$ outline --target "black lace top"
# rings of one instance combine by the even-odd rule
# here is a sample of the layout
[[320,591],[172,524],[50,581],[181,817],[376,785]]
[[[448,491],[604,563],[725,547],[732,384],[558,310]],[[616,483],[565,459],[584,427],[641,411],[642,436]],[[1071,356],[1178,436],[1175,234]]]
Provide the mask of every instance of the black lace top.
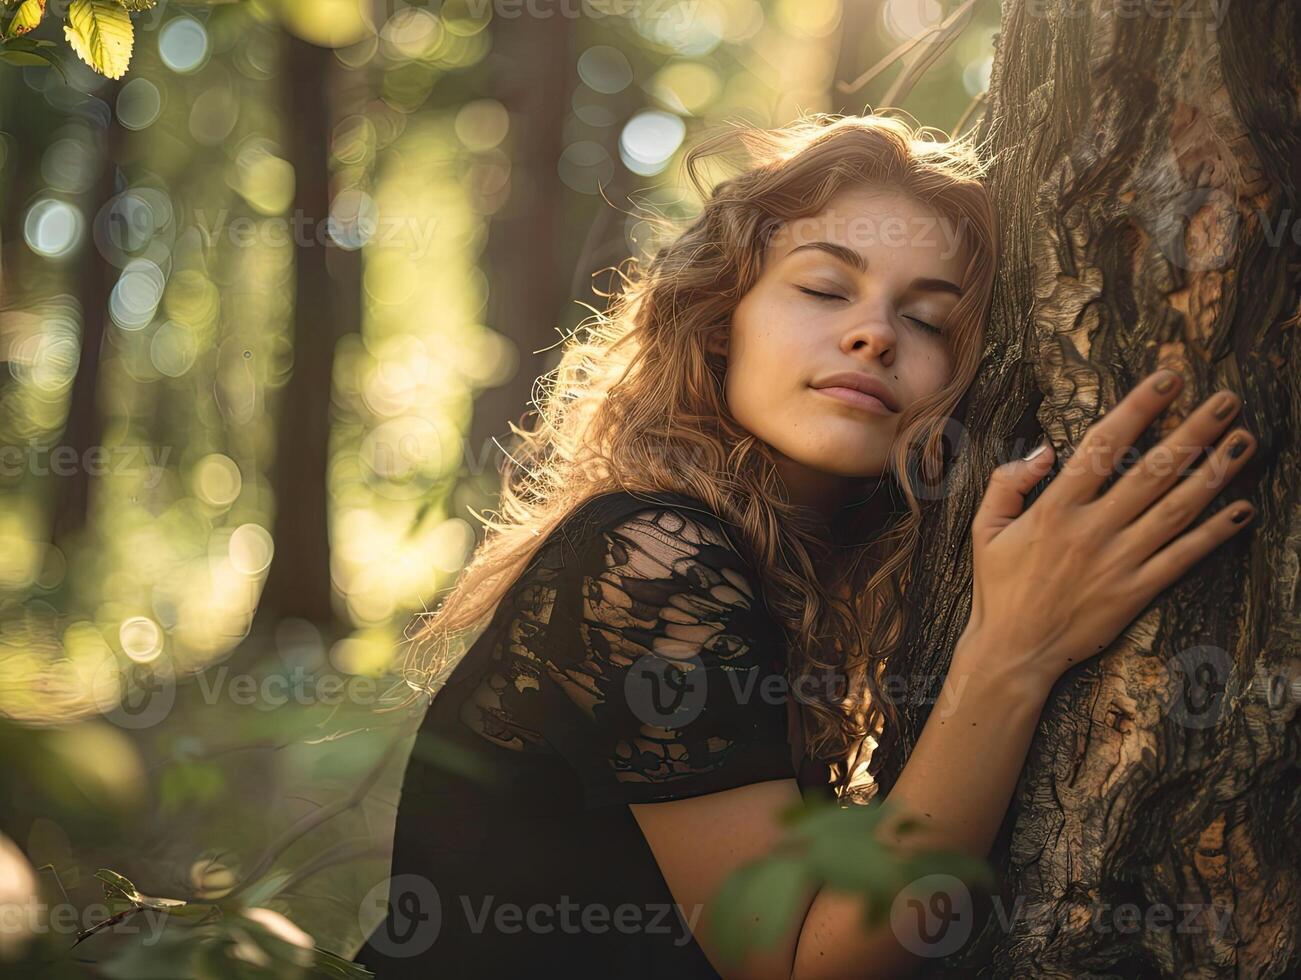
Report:
[[490,622],[433,700],[420,729],[406,772],[396,823],[388,914],[356,959],[384,977],[504,977],[561,968],[570,976],[716,977],[690,933],[699,913],[677,907],[627,804],[675,800],[771,779],[798,778],[806,793],[830,794],[827,769],[793,753],[783,669],[786,657],[783,633],[765,610],[755,569],[728,536],[728,525],[696,499],[673,493],[637,494],[619,491],[590,498],[555,529],[498,606]]

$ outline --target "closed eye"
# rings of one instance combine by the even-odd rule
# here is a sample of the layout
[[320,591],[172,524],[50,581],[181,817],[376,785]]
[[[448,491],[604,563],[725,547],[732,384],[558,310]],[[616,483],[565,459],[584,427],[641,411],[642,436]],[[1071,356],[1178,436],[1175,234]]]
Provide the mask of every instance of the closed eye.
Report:
[[[796,286],[798,290],[806,294],[822,300],[835,300],[846,301],[845,297],[802,286]],[[943,331],[938,327],[926,321],[913,317],[903,317],[908,320],[915,323],[928,332],[937,335],[941,335]]]
[[925,321],[912,317],[904,317],[907,319],[917,324],[927,331],[938,335],[942,333],[941,329]]
[[799,285],[798,289],[805,294],[818,298],[832,300],[844,300],[845,297],[820,291],[805,287]]

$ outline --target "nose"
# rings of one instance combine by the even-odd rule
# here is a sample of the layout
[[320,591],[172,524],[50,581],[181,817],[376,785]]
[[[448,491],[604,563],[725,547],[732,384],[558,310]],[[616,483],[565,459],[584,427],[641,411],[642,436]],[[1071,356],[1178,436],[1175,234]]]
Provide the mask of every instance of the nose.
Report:
[[897,342],[897,333],[886,314],[879,311],[873,311],[867,313],[845,332],[841,341],[842,350],[856,357],[879,358],[884,366],[889,366],[894,359]]

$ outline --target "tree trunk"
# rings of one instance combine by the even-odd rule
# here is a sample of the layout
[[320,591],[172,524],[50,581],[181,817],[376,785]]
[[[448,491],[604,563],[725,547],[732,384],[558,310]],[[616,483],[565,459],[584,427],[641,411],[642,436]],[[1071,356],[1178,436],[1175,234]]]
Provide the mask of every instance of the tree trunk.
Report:
[[361,329],[361,282],[360,251],[340,249],[324,231],[330,209],[331,83],[339,67],[332,51],[301,40],[287,30],[282,34],[286,143],[295,174],[292,226],[295,243],[295,289],[292,373],[278,400],[278,435],[274,469],[275,513],[273,536],[275,551],[259,612],[276,618],[297,617],[322,625],[334,622],[330,572],[328,467],[332,412],[332,371],[336,344],[345,334]]
[[[1047,705],[993,857],[1002,892],[976,905],[968,942],[936,944],[932,975],[1080,977],[1297,975],[1301,935],[1301,732],[1301,472],[1296,434],[1301,409],[1299,180],[1301,173],[1301,5],[1263,0],[1136,5],[1103,0],[1005,0],[984,130],[998,159],[990,179],[1001,215],[1003,251],[984,364],[965,404],[965,444],[924,532],[929,543],[914,569],[914,618],[892,671],[937,688],[971,605],[970,519],[993,466],[1024,453],[1044,430],[1064,459],[1089,425],[1157,365],[1179,369],[1187,383],[1165,426],[1223,385],[1245,398],[1238,420],[1260,440],[1256,456],[1210,508],[1248,495],[1258,507],[1256,522],[1155,601],[1106,651],[1063,676]],[[881,760],[880,786],[887,794],[929,711],[929,703],[901,704],[903,746]],[[1136,448],[1146,451],[1161,435],[1153,431]],[[934,563],[934,555],[956,556],[948,568]]]
[[564,270],[561,231],[566,189],[557,172],[564,145],[564,124],[570,113],[569,77],[573,63],[574,18],[560,16],[544,18],[505,18],[494,22],[492,65],[486,69],[488,77],[500,79],[495,96],[509,112],[510,127],[505,148],[511,160],[510,197],[491,222],[483,265],[489,278],[487,324],[516,343],[519,349],[519,369],[506,383],[477,395],[465,454],[471,477],[489,481],[483,490],[496,491],[503,454],[492,442],[493,437],[509,448],[507,419],[520,425],[533,393],[534,380],[559,362],[560,327],[567,280]]
[[103,150],[98,177],[92,193],[78,289],[81,312],[81,333],[79,358],[70,393],[68,413],[61,446],[71,447],[77,461],[67,476],[56,476],[55,505],[51,521],[52,539],[68,556],[87,525],[90,506],[90,474],[84,462],[90,449],[103,445],[105,417],[99,406],[100,360],[109,323],[109,300],[119,275],[119,267],[110,260],[116,257],[113,225],[117,215],[105,212],[119,192],[118,181],[125,131],[115,117],[117,98],[123,82],[113,80],[102,95],[107,108]]

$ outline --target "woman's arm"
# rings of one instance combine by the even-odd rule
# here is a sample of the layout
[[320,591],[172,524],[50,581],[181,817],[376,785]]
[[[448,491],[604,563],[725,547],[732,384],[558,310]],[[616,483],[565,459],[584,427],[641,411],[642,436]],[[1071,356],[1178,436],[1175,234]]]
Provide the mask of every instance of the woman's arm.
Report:
[[[998,468],[972,525],[974,577],[972,618],[957,647],[939,699],[888,799],[923,820],[927,844],[985,855],[1001,822],[1048,691],[1064,670],[1101,650],[1159,593],[1244,525],[1232,518],[1251,510],[1244,500],[1227,506],[1196,528],[1180,534],[1249,458],[1254,442],[1246,433],[1232,433],[1186,481],[1179,478],[1224,429],[1238,402],[1229,392],[1210,398],[1101,497],[1097,495],[1117,460],[1178,392],[1178,382],[1161,391],[1160,377],[1147,379],[1086,433],[1079,449],[1032,507],[1023,514],[1024,497],[1047,473],[1052,451]],[[733,870],[769,852],[781,835],[778,813],[800,798],[795,780],[778,780],[672,802],[634,805],[632,810],[705,955],[720,969],[707,918],[691,919]],[[916,962],[888,927],[868,933],[863,929],[860,899],[811,889],[803,898],[805,914],[779,943],[726,974],[730,978],[811,978],[896,976]],[[1247,451],[1229,452],[1242,439]]]
[[[1002,821],[1047,693],[1028,688],[1020,679],[983,671],[969,675],[955,664],[889,799],[916,815],[928,826],[914,838],[919,844],[985,855]],[[688,922],[734,869],[769,852],[783,832],[777,814],[801,798],[795,780],[779,780],[674,802],[635,805],[631,808]],[[725,975],[729,978],[833,978],[898,977],[918,962],[887,927],[866,932],[861,899],[829,890],[809,893],[794,929],[772,948]],[[991,641],[968,633],[960,647],[965,656],[981,656],[997,651]],[[707,916],[693,921],[694,935],[717,969],[721,964],[711,951]]]

